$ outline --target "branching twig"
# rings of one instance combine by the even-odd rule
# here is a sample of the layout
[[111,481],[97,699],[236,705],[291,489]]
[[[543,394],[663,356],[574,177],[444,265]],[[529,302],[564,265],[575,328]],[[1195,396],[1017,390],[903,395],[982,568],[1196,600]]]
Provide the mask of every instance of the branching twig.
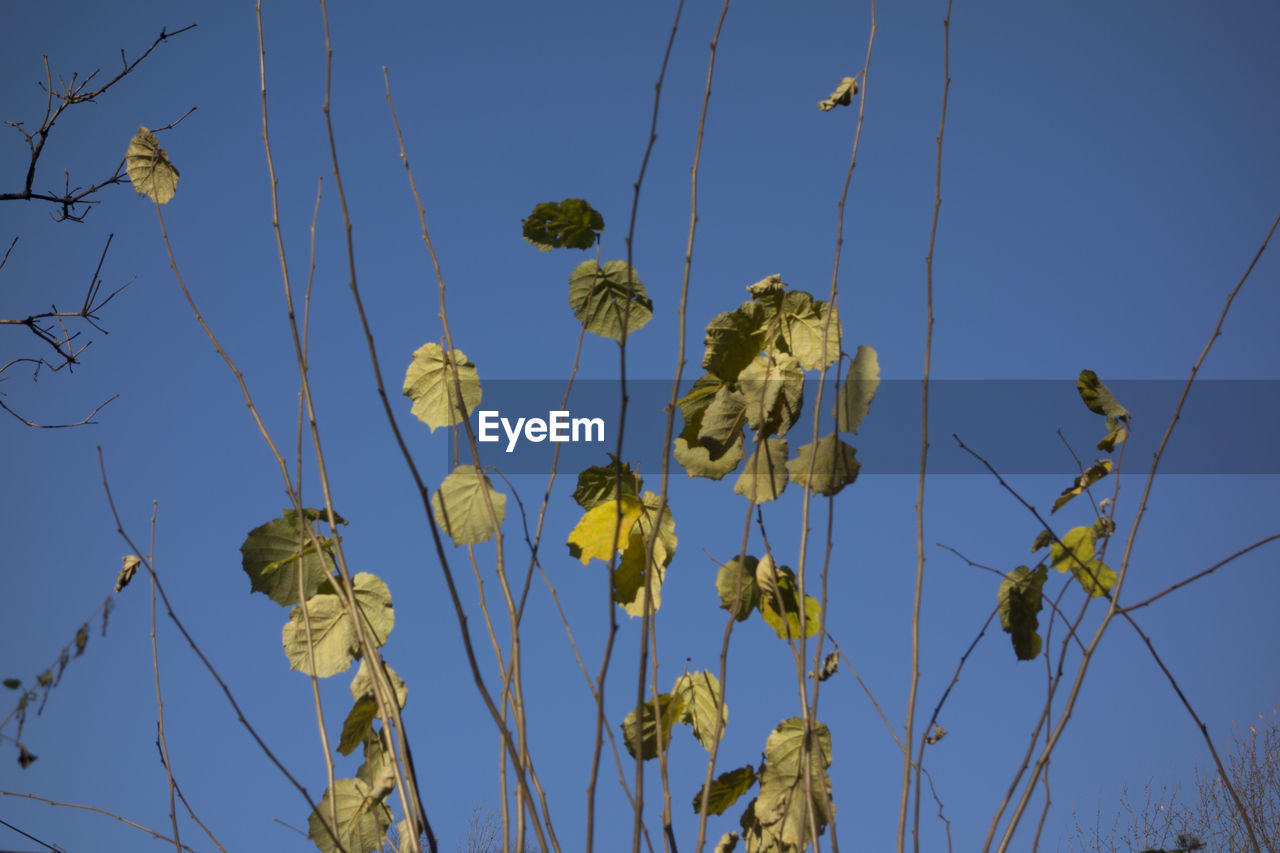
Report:
[[[61,196],[52,192],[42,193],[33,190],[37,166],[53,127],[66,109],[77,104],[93,102],[136,68],[159,44],[198,26],[194,23],[173,32],[162,29],[160,34],[147,49],[131,62],[121,53],[122,69],[116,76],[94,89],[88,88],[101,69],[94,71],[80,81],[78,73],[73,73],[70,81],[54,86],[47,55],[44,59],[47,82],[40,87],[46,94],[46,107],[39,128],[27,132],[22,121],[5,121],[22,135],[28,147],[30,155],[22,189],[15,192],[0,193],[0,201],[21,200],[36,200],[49,202],[61,206],[61,212],[54,217],[59,221],[83,221],[88,212],[76,213],[76,205],[90,205],[98,203],[91,197],[106,186],[128,182],[122,159],[111,176],[86,188],[71,188],[68,175],[65,188]],[[53,103],[56,98],[60,102],[55,110]],[[167,126],[176,125],[181,118]]]

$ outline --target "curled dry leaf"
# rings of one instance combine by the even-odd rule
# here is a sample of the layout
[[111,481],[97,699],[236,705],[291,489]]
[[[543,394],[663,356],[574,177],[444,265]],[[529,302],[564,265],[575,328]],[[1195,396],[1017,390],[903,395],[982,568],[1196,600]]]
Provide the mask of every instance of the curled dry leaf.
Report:
[[859,90],[856,78],[852,77],[844,77],[834,91],[825,99],[818,104],[818,108],[823,111],[829,111],[839,105],[847,105],[851,104],[853,97]]

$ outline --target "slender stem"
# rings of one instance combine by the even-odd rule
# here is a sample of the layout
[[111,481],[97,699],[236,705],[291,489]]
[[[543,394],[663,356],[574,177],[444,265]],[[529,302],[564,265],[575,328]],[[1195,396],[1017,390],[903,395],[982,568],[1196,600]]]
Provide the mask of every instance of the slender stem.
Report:
[[[935,194],[926,262],[926,323],[922,390],[921,447],[916,506],[916,535],[917,557],[911,628],[911,669],[904,736],[908,751],[914,742],[914,722],[920,671],[920,618],[924,576],[924,506],[929,443],[928,436],[930,380],[934,321],[933,306],[934,289],[933,262],[941,203],[942,163],[943,145],[950,85],[949,62],[949,27],[953,0],[948,0],[943,26],[944,36],[944,82],[936,147],[935,172]],[[904,850],[908,799],[911,783],[912,762],[908,754],[903,765],[897,842],[899,853]],[[916,775],[916,804],[912,830],[914,851],[919,852],[919,770],[917,766]]]

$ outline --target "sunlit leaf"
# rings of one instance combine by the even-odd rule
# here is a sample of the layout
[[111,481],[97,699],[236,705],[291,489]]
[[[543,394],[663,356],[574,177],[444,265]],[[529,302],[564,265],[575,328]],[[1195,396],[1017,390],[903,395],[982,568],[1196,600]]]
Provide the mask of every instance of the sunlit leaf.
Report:
[[655,541],[652,568],[647,580],[645,570],[645,538],[638,525],[630,535],[626,548],[614,572],[614,599],[631,617],[643,617],[646,606],[646,589],[652,600],[649,612],[657,612],[661,603],[661,586],[665,576],[665,569],[659,557],[665,549],[660,540]]
[[[762,618],[772,627],[779,637],[784,639],[789,635],[793,638],[798,638],[800,633],[800,610],[798,602],[798,591],[794,573],[790,568],[784,566],[775,568],[776,592],[766,593],[762,585],[759,605]],[[821,603],[812,596],[806,594],[804,608],[805,630],[806,636],[815,636],[820,628]],[[761,575],[757,566],[757,581]],[[781,599],[781,610],[779,610],[779,599]]]
[[[374,696],[374,691],[373,677],[369,669],[370,664],[368,659],[362,659],[360,666],[349,687],[350,694],[357,699],[363,696]],[[407,685],[390,666],[384,665],[399,705],[401,708],[405,707],[407,700]]]
[[366,735],[363,745],[363,761],[356,773],[356,778],[362,781],[371,789],[384,787],[387,776],[395,776],[389,752],[386,747],[382,732],[371,728]]
[[137,193],[145,195],[158,204],[166,204],[174,197],[179,179],[178,171],[169,160],[165,150],[160,148],[156,136],[145,127],[139,127],[137,134],[130,140],[125,157],[126,172]]
[[[308,819],[309,837],[323,853],[337,853],[341,849],[349,853],[370,853],[380,849],[393,818],[390,809],[383,803],[374,799],[371,787],[361,779],[337,779],[332,790],[326,790],[325,795]],[[331,816],[331,799],[338,823],[337,828],[325,828]],[[336,834],[338,844],[333,840]]]
[[816,370],[834,363],[840,357],[842,333],[839,317],[832,314],[828,303],[815,300],[808,294],[800,291],[791,291],[784,297],[779,315],[781,322],[781,346],[797,359],[805,370]]
[[343,755],[349,755],[356,747],[361,745],[372,728],[372,722],[377,716],[377,700],[371,695],[363,695],[355,701],[344,722],[337,751]]
[[1060,496],[1055,501],[1050,514],[1055,512],[1064,505],[1110,473],[1113,468],[1112,460],[1098,460],[1076,478],[1071,486],[1064,490]]
[[880,372],[876,350],[870,347],[863,345],[858,348],[847,376],[837,393],[834,413],[838,431],[856,433],[862,421],[868,412],[880,383]]
[[803,402],[804,372],[796,358],[786,353],[776,353],[771,357],[762,356],[755,359],[739,373],[738,388],[745,402],[744,411],[748,427],[764,435],[783,436],[799,418]]
[[543,251],[561,247],[577,249],[589,249],[594,245],[604,227],[603,217],[583,199],[567,198],[560,202],[545,202],[536,205],[528,218],[522,220],[524,239]]
[[1042,589],[1047,577],[1047,567],[1041,564],[1034,571],[1020,565],[1006,575],[998,590],[998,610],[1002,629],[1009,634],[1018,660],[1033,660],[1040,654],[1042,640],[1038,632],[1038,614],[1042,608]]
[[84,653],[89,637],[88,625],[83,625],[78,629],[74,640],[76,649],[75,656],[78,657]]
[[[675,518],[669,501],[663,511],[657,539],[655,542],[654,557],[661,566],[669,565],[678,545],[678,538],[675,533]],[[654,523],[658,516],[658,510],[661,500],[660,496],[650,491],[645,491],[642,497],[642,505],[637,530],[648,538],[652,532]]]
[[[717,705],[720,701],[721,691],[719,680],[707,670],[681,675],[673,685],[672,694],[681,698],[682,712],[679,722],[690,725],[694,735],[709,752],[716,742]],[[721,738],[728,721],[728,704],[721,706]]]
[[856,450],[841,440],[837,434],[833,433],[819,439],[817,443],[804,445],[799,449],[796,458],[786,464],[792,482],[801,487],[808,485],[812,491],[828,497],[836,495],[846,486],[854,482],[860,469],[860,464],[855,457]]
[[737,621],[744,621],[759,605],[761,593],[756,581],[757,559],[747,555],[741,565],[736,558],[721,566],[717,575],[716,586],[720,599],[720,607],[732,613]]
[[704,340],[705,350],[702,367],[724,382],[734,382],[743,368],[757,357],[762,351],[765,337],[765,325],[771,313],[756,302],[745,303],[737,310],[720,314],[713,318],[707,326]]
[[1090,410],[1106,417],[1108,433],[1097,445],[1098,449],[1107,452],[1114,451],[1115,446],[1127,440],[1129,413],[1119,402],[1092,370],[1083,370],[1077,380],[1077,388],[1083,401]]
[[[243,569],[250,578],[252,591],[264,593],[282,607],[298,603],[298,572],[300,563],[303,570],[303,595],[310,598],[330,576],[332,564],[329,558],[316,553],[311,537],[309,523],[300,525],[295,514],[291,509],[281,518],[275,519],[250,531],[241,547]],[[328,540],[320,537],[321,546],[327,546]]]
[[723,833],[712,853],[732,853],[736,848],[739,837],[737,832]]
[[[336,594],[320,593],[309,598],[305,605],[295,605],[282,632],[282,642],[292,668],[319,677],[327,677],[347,670],[359,649],[356,629]],[[369,573],[359,573],[353,579],[357,607],[371,629],[378,647],[384,644],[394,624],[394,617],[389,590],[381,579]],[[308,618],[310,623],[311,653],[308,652]],[[313,655],[315,665],[313,672],[311,664]]]
[[711,402],[703,411],[697,436],[698,444],[708,449],[715,458],[723,454],[735,443],[741,440],[743,427],[747,424],[746,398],[740,391],[733,387],[726,385],[719,388]]
[[1109,418],[1115,417],[1120,418],[1128,417],[1129,413],[1118,401],[1093,370],[1082,370],[1077,380],[1077,387],[1083,401],[1091,411]]
[[[449,354],[438,344],[429,341],[415,351],[405,376],[402,392],[413,401],[411,413],[428,426],[432,432],[437,428],[462,423],[482,400],[482,392],[475,365],[468,360],[462,351],[456,349]],[[454,373],[454,364],[457,368],[456,379]],[[458,394],[461,390],[461,404]]]
[[118,574],[114,590],[118,594],[128,585],[142,561],[137,555],[125,555],[122,560],[122,568]]
[[571,556],[580,560],[585,565],[593,558],[608,562],[612,558],[614,545],[621,552],[628,546],[632,530],[639,519],[642,509],[641,500],[633,496],[624,496],[621,501],[608,500],[595,506],[584,514],[568,537],[568,545]]
[[1050,548],[1050,562],[1060,572],[1071,571],[1086,593],[1095,597],[1102,596],[1113,587],[1117,579],[1116,573],[1100,560],[1094,559],[1096,531],[1093,527],[1076,527],[1067,532],[1061,539],[1061,543],[1054,542]]
[[740,475],[734,486],[734,492],[756,503],[765,503],[775,499],[784,491],[787,481],[787,458],[788,448],[786,439],[778,438],[768,438],[757,444],[753,453],[747,460]]
[[850,105],[854,96],[858,93],[858,84],[855,77],[843,77],[836,89],[829,96],[818,103],[818,108],[823,111],[829,111],[840,105]]
[[782,280],[780,274],[773,274],[747,287],[748,291],[754,299],[772,293],[785,291],[787,285]]
[[633,334],[648,323],[652,316],[653,305],[636,271],[623,260],[610,260],[601,265],[593,260],[578,265],[570,275],[569,304],[577,318],[592,334],[621,341],[624,324],[628,335]]
[[650,700],[643,705],[642,726],[637,729],[635,707],[627,714],[621,727],[626,748],[633,758],[637,755],[638,747],[643,750],[643,760],[649,760],[658,756],[658,734],[657,715],[661,715],[662,745],[664,750],[669,743],[672,727],[683,711],[681,699],[670,694],[661,694],[658,698],[656,714],[654,701]]
[[736,469],[743,457],[744,449],[744,438],[740,429],[737,437],[722,454],[713,458],[709,449],[701,444],[692,445],[682,436],[675,439],[674,456],[675,460],[684,467],[690,477],[701,477],[713,480],[719,480]]
[[[474,545],[492,538],[496,530],[494,519],[500,527],[504,519],[506,496],[492,487],[488,478],[471,465],[459,465],[442,483],[440,488],[432,497],[432,508],[437,522],[444,531],[449,534],[455,545]],[[494,513],[491,517],[489,510],[490,505]]]
[[[723,773],[711,782],[708,795],[707,814],[722,814],[755,784],[757,776],[755,768],[751,764],[737,769]],[[695,814],[701,813],[702,789],[693,797],[692,806]]]
[[[638,474],[633,472],[629,463],[617,464],[617,458],[610,452],[610,464],[603,466],[591,466],[579,473],[576,488],[573,494],[574,500],[585,510],[589,510],[607,500],[613,500],[621,496],[638,497],[643,482]],[[620,495],[618,489],[619,482],[621,484]]]
[[827,803],[831,794],[831,781],[827,771],[832,761],[830,734],[826,726],[819,723],[815,724],[812,740],[806,743],[804,719],[791,718],[782,722],[769,736],[760,775],[760,790],[754,804],[754,812],[764,839],[774,838],[779,845],[790,845],[800,851],[809,841],[807,812],[804,801],[806,765],[810,782],[814,817],[820,835],[833,817],[827,813]]

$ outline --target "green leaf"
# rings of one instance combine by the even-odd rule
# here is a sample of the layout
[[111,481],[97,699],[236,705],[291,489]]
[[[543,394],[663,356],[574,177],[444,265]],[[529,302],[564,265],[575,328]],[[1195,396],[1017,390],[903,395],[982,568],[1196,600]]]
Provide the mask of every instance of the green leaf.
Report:
[[385,787],[385,781],[388,776],[394,778],[394,769],[381,732],[371,728],[367,734],[363,743],[363,761],[356,774],[356,778],[362,781],[372,789]]
[[[675,457],[689,475],[718,480],[735,469],[742,456],[743,442],[742,419],[738,418],[735,430],[733,420],[720,425],[717,439],[702,440],[701,435],[704,416],[725,384],[718,377],[708,373],[698,379],[687,394],[678,401],[684,421],[684,427],[675,443]],[[725,394],[732,394],[732,390],[726,390]]]
[[[614,571],[614,599],[631,617],[643,617],[646,605],[646,576],[644,571],[645,555],[645,537],[637,527],[631,534],[623,555]],[[665,550],[659,540],[654,543],[654,558],[652,578],[648,583],[648,591],[652,596],[651,612],[657,612],[661,603],[661,586],[665,576],[665,568],[660,559],[660,553]]]
[[755,557],[747,556],[741,565],[736,558],[722,565],[717,573],[716,588],[720,598],[720,608],[732,613],[737,621],[745,621],[754,609],[759,608],[761,592],[756,580],[758,562]]
[[[680,676],[673,685],[672,694],[680,698],[682,711],[679,722],[690,725],[694,735],[708,752],[714,747],[716,740],[717,705],[720,701],[721,693],[720,683],[714,675],[706,670]],[[721,738],[728,721],[728,708],[725,704],[721,709]]]
[[[323,853],[338,853],[340,848],[350,853],[370,853],[380,849],[386,837],[386,831],[392,821],[391,811],[384,803],[374,800],[370,786],[360,779],[338,779],[331,790],[327,790],[321,801],[308,819],[309,837]],[[338,824],[334,831],[341,848],[335,842],[326,826],[331,815],[330,800],[334,803]]]
[[[782,722],[769,736],[760,775],[760,790],[753,806],[754,816],[759,825],[762,840],[777,846],[758,849],[804,849],[810,840],[804,797],[806,764],[809,770],[814,815],[819,834],[823,833],[832,816],[826,812],[831,792],[831,781],[826,769],[832,764],[830,734],[825,724],[816,723],[810,741],[806,744],[804,719],[791,718]],[[754,849],[749,842],[748,850]]]
[[747,424],[746,398],[737,388],[728,385],[718,388],[715,396],[702,413],[697,439],[699,444],[709,450],[713,459],[721,456],[735,443],[742,439],[742,429]]
[[1047,577],[1047,567],[1041,564],[1033,571],[1024,566],[1019,566],[1006,575],[998,590],[998,610],[1002,629],[1009,634],[1018,660],[1033,660],[1040,654],[1042,640],[1038,632],[1038,614],[1042,608],[1042,589]]
[[763,443],[757,443],[753,453],[746,463],[734,487],[734,492],[756,503],[765,503],[775,499],[784,491],[787,480],[787,458],[788,448],[786,439],[778,438],[766,438]]
[[[748,765],[720,775],[710,783],[707,807],[707,814],[722,814],[755,784],[757,776],[754,766]],[[692,805],[695,814],[701,813],[702,789],[693,796]]]
[[880,372],[876,350],[870,347],[863,345],[858,347],[856,355],[852,362],[849,373],[837,393],[834,413],[838,431],[856,433],[862,421],[868,412],[880,383]]
[[[794,572],[787,566],[773,567],[771,558],[766,557],[759,562],[756,572],[757,582],[761,591],[759,604],[760,612],[766,623],[771,626],[780,638],[798,638],[800,630],[800,611],[797,597],[798,593]],[[806,636],[815,636],[820,628],[821,602],[806,594],[804,610]],[[779,608],[779,599],[781,599],[781,612]]]
[[1085,592],[1094,597],[1105,595],[1114,585],[1117,579],[1116,573],[1100,560],[1094,559],[1097,530],[1092,527],[1074,527],[1061,538],[1061,544],[1054,542],[1050,548],[1050,561],[1059,572],[1070,570]]
[[737,310],[720,314],[713,318],[707,326],[704,340],[705,350],[702,367],[725,383],[736,381],[741,370],[754,360],[762,350],[765,337],[765,324],[771,315],[770,311],[759,303],[751,302],[744,304]]
[[179,179],[179,173],[169,160],[165,150],[160,148],[156,136],[145,127],[139,127],[137,134],[130,140],[125,157],[126,171],[136,192],[146,196],[158,204],[166,204],[174,197]]
[[826,98],[818,103],[818,108],[823,111],[829,111],[840,105],[850,105],[854,96],[858,94],[859,88],[855,77],[843,77],[834,91]]
[[836,495],[846,486],[854,482],[860,469],[860,464],[855,457],[856,450],[841,440],[835,432],[822,438],[815,444],[804,445],[799,450],[796,458],[786,464],[792,482],[801,487],[808,485],[815,493],[830,497]]
[[[589,510],[607,500],[613,500],[621,496],[638,497],[643,482],[638,474],[633,472],[629,463],[622,463],[619,467],[617,457],[610,453],[610,464],[605,466],[591,466],[579,473],[576,488],[573,494],[574,500],[585,510]],[[620,495],[617,487],[621,484]]]
[[[669,565],[677,548],[678,538],[675,533],[675,521],[669,502],[663,511],[653,555],[660,565],[665,566]],[[648,538],[652,532],[654,523],[657,518],[659,505],[661,500],[660,496],[647,490],[643,495],[640,515],[637,530]]]
[[603,266],[592,260],[578,265],[570,276],[569,303],[576,317],[588,331],[602,337],[621,340],[625,321],[627,335],[632,334],[647,324],[652,316],[652,303],[636,271],[623,260],[606,261]]
[[[364,696],[373,696],[375,692],[372,675],[369,668],[370,664],[367,659],[362,659],[360,666],[349,687],[350,692],[354,698],[358,699]],[[393,689],[400,707],[404,708],[407,702],[407,685],[390,666],[384,665],[388,674]]]
[[76,648],[75,655],[77,657],[81,656],[86,648],[89,637],[88,625],[83,625],[78,629],[74,640]]
[[1128,432],[1126,425],[1129,419],[1129,413],[1091,370],[1083,370],[1077,380],[1077,388],[1083,401],[1090,410],[1106,417],[1108,433],[1097,445],[1097,449],[1112,453],[1116,445],[1127,440]]
[[1063,491],[1052,507],[1051,514],[1055,512],[1065,504],[1091,486],[1111,473],[1113,466],[1112,460],[1099,460],[1075,478],[1072,485]]
[[560,202],[546,202],[536,205],[528,218],[523,220],[523,238],[543,251],[559,248],[589,249],[594,245],[604,227],[603,217],[583,199],[567,198]]
[[755,359],[740,372],[737,385],[745,403],[744,411],[748,426],[762,434],[783,436],[799,418],[803,401],[804,373],[795,357],[785,353],[777,353],[770,357],[761,356]]
[[[359,647],[356,630],[337,595],[322,593],[311,597],[305,604],[306,616],[302,605],[295,606],[282,632],[282,642],[293,669],[320,677],[327,677],[347,670]],[[353,579],[357,608],[372,630],[376,644],[382,646],[395,623],[389,590],[381,579],[369,573],[359,573]],[[310,621],[315,670],[313,674],[307,642],[307,615]]]
[[506,496],[493,488],[487,476],[482,474],[472,465],[459,465],[442,483],[440,489],[432,496],[432,508],[437,522],[457,546],[478,544],[492,538],[496,529],[485,500],[485,489],[499,527],[504,519]]
[[781,322],[781,343],[785,350],[795,357],[805,370],[817,370],[834,363],[839,359],[841,352],[841,327],[838,317],[832,314],[828,303],[815,300],[808,294],[800,291],[792,291],[784,297],[780,314]]
[[344,722],[337,751],[343,755],[349,755],[355,748],[363,743],[366,737],[372,730],[372,721],[377,718],[378,708],[376,699],[371,695],[363,695],[355,701]]
[[1053,544],[1055,536],[1052,530],[1046,529],[1042,529],[1037,535],[1032,544],[1031,552],[1033,553]]
[[[651,699],[643,705],[642,724],[638,731],[634,707],[626,716],[621,726],[625,745],[632,758],[636,757],[638,747],[642,748],[644,760],[649,760],[658,756],[658,729],[654,703]],[[658,698],[657,706],[662,718],[662,744],[664,751],[669,743],[671,730],[675,721],[683,712],[681,700],[670,694],[661,694]]]
[[[263,593],[282,606],[298,604],[298,580],[299,562],[303,575],[303,595],[310,598],[330,576],[332,565],[328,557],[317,554],[312,543],[308,525],[303,526],[301,561],[299,552],[300,536],[296,513],[290,510],[281,518],[275,519],[250,531],[241,547],[243,569],[250,578],[252,591]],[[321,544],[327,547],[329,540],[320,537]]]
[[675,439],[674,456],[675,460],[684,467],[690,477],[701,477],[713,480],[719,480],[736,469],[743,457],[744,449],[744,438],[740,429],[736,438],[720,455],[713,457],[710,449],[700,444],[691,445],[682,435]]
[[651,612],[657,612],[661,603],[661,588],[665,578],[665,569],[673,557],[677,541],[674,531],[674,522],[669,506],[664,513],[658,536],[653,543],[652,562],[648,573],[644,571],[646,542],[652,531],[660,497],[650,492],[644,493],[639,517],[630,534],[626,548],[614,572],[614,599],[631,617],[643,617],[646,605],[646,585],[652,597]]
[[17,678],[8,678],[3,680],[3,686],[9,689],[14,690],[19,689],[21,685],[21,680]]
[[599,504],[586,512],[569,535],[568,544],[570,554],[585,565],[593,558],[607,562],[612,558],[615,541],[618,552],[622,552],[628,547],[632,530],[639,519],[642,509],[641,501],[633,496],[625,496],[619,501],[610,500]]
[[1082,370],[1077,380],[1077,387],[1083,401],[1090,410],[1097,414],[1103,415],[1109,418],[1127,418],[1129,413],[1102,382],[1093,370]]
[[[461,350],[454,349],[450,355],[436,343],[428,342],[415,351],[405,376],[402,392],[413,401],[411,413],[427,425],[432,433],[436,428],[462,423],[482,400],[482,391],[475,365],[469,361]],[[457,368],[456,380],[454,374],[454,364]],[[461,390],[461,403],[458,395]]]
[[703,416],[707,408],[713,401],[720,388],[727,384],[713,374],[704,373],[677,402],[685,424],[681,434],[691,444],[696,444]]

